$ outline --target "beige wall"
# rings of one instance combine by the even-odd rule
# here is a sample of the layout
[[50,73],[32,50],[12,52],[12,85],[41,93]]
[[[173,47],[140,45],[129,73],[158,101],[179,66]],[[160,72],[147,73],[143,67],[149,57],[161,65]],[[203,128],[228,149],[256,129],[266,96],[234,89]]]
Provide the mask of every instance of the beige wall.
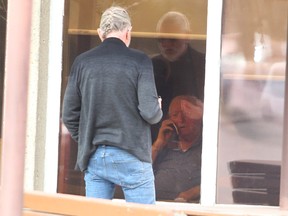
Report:
[[70,10],[73,15],[69,17],[69,29],[81,29],[94,30],[98,27],[101,14],[106,8],[112,5],[112,2],[122,2],[118,5],[126,7],[129,12],[132,19],[133,27],[133,32],[155,32],[156,24],[160,17],[166,12],[171,10],[175,10],[183,13],[187,16],[190,21],[192,29],[192,34],[206,34],[207,12],[207,0],[183,0],[179,1],[171,0],[162,0],[154,1],[156,0],[136,1],[132,0],[120,1],[111,1],[86,0],[84,1],[70,1]]

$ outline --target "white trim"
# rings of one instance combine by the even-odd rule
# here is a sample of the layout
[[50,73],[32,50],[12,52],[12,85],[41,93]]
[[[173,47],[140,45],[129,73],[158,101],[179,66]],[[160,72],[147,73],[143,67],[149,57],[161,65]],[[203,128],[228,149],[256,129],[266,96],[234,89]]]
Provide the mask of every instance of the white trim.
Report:
[[34,178],[36,166],[35,167],[36,147],[36,138],[37,130],[35,126],[37,123],[37,103],[39,83],[39,66],[40,58],[39,54],[40,46],[40,16],[41,16],[40,12],[41,2],[34,0],[32,9],[31,32],[30,55],[30,63],[28,88],[27,101],[28,99],[27,116],[26,145],[25,149],[24,184],[24,190],[33,190],[35,183],[35,178]]
[[206,66],[204,104],[203,129],[203,137],[202,160],[201,189],[201,205],[213,206],[216,202],[216,190],[217,156],[218,130],[219,101],[220,95],[220,70],[221,36],[222,1],[223,0],[208,0],[207,34],[206,51]]
[[[288,177],[288,158],[287,154],[288,150],[288,137],[287,133],[288,127],[288,79],[287,81],[288,73],[288,27],[287,29],[286,50],[286,70],[285,74],[286,78],[285,83],[285,95],[284,106],[284,110],[283,137],[282,157],[281,172],[280,193],[280,208],[288,210],[288,185],[287,181]],[[287,27],[288,25],[288,15],[287,17]]]
[[[190,203],[181,203],[161,202],[157,202],[156,205],[162,207],[176,211],[180,211],[188,215],[199,215],[206,216],[210,215],[225,216],[241,216],[245,215],[254,216],[281,216],[288,215],[288,210],[281,209],[278,207],[267,206],[259,205],[240,205],[232,204],[234,205],[223,204],[219,204],[212,206],[207,206]],[[115,200],[115,202],[120,202],[117,200]]]
[[49,44],[48,85],[47,83],[47,98],[46,121],[46,128],[45,151],[45,162],[44,171],[45,175],[44,180],[44,192],[56,192],[57,188],[58,166],[58,157],[59,135],[59,126],[60,106],[61,88],[62,66],[62,40],[63,24],[64,4],[64,0],[50,0],[50,11]]

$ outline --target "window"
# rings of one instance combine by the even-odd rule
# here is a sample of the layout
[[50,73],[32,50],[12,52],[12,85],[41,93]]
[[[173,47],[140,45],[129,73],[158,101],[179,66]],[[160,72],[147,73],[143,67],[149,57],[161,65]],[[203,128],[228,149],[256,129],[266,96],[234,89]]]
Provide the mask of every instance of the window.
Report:
[[[207,205],[220,204],[239,204],[279,206],[280,186],[283,140],[283,125],[286,59],[287,55],[287,0],[240,0],[208,1],[199,0],[163,1],[147,1],[119,1],[121,6],[128,6],[133,25],[131,47],[142,50],[152,57],[159,52],[157,38],[165,38],[170,36],[155,31],[157,23],[162,14],[171,10],[178,11],[186,15],[191,23],[192,33],[188,35],[191,46],[200,52],[206,54],[206,68],[204,104],[201,192],[201,204]],[[100,43],[96,31],[101,13],[105,8],[109,7],[111,2],[66,0],[63,60],[63,75],[62,94],[64,92],[70,67],[76,56]],[[84,195],[84,185],[82,173],[74,171],[77,149],[77,145],[70,137],[63,124],[61,128],[58,192]],[[206,44],[206,23],[208,19],[207,40]],[[207,19],[207,6],[210,12]],[[180,37],[177,33],[172,36]]]
[[[115,4],[119,3],[120,6],[126,7],[132,19],[132,38],[130,47],[141,50],[152,58],[155,71],[164,70],[168,75],[168,70],[174,70],[173,67],[177,66],[177,71],[174,73],[176,77],[168,77],[173,83],[174,92],[170,92],[172,88],[167,90],[163,85],[168,85],[161,82],[165,79],[159,71],[159,80],[155,74],[158,93],[163,98],[163,108],[166,116],[172,97],[185,94],[193,95],[203,101],[204,87],[205,63],[206,39],[207,1],[199,0],[195,0],[191,1],[187,0],[176,1],[172,0],[164,1],[114,1]],[[113,3],[105,0],[105,2],[95,0],[83,1],[67,0],[65,4],[66,9],[64,29],[66,33],[64,37],[64,47],[63,77],[62,92],[64,92],[71,65],[75,57],[81,53],[98,45],[100,41],[96,30],[99,25],[101,13]],[[58,192],[84,195],[84,187],[83,174],[74,170],[76,159],[77,149],[77,145],[71,138],[66,128],[62,124],[61,129],[59,174],[58,183]],[[185,47],[185,55],[181,54],[182,62],[180,68],[175,64],[180,64],[180,60],[173,64],[168,64],[159,58],[159,46],[162,44],[174,44],[178,48]],[[161,17],[168,12],[173,12],[167,15],[169,22],[169,28],[163,23],[161,28],[157,30],[157,24]],[[200,148],[197,170],[198,185],[200,181],[201,163],[201,150]],[[177,197],[172,192],[168,195],[158,197],[162,200],[173,200]],[[152,129],[152,140],[156,140],[160,124]],[[179,23],[171,28],[172,23],[177,21],[172,21],[175,17],[181,19],[180,25],[183,25],[183,30],[179,27]],[[188,179],[186,183],[191,180],[190,176],[183,176]],[[186,43],[190,47],[186,53]],[[199,132],[199,138],[201,136],[202,127]],[[176,74],[184,73],[184,77]],[[199,202],[199,196],[197,199],[192,201]],[[198,74],[191,74],[195,70]],[[187,185],[184,190],[188,190]]]
[[218,148],[217,191],[217,203],[226,204],[234,203],[239,204],[264,205],[278,206],[279,202],[283,133],[284,105],[287,35],[287,1],[263,0],[250,1],[246,0],[224,0],[223,12],[221,58],[221,89],[220,102]]

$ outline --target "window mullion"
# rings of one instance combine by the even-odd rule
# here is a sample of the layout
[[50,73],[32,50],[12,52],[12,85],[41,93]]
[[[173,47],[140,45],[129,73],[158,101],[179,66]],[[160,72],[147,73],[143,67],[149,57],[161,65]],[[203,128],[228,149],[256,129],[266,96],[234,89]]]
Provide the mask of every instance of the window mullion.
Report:
[[203,126],[203,138],[202,161],[201,194],[201,204],[210,206],[216,204],[216,184],[217,162],[218,121],[219,113],[220,84],[220,64],[221,40],[222,4],[223,0],[208,0],[207,34],[206,59],[205,91],[204,109]]
[[[282,157],[281,174],[280,195],[280,207],[283,209],[288,209],[288,180],[287,182],[288,176],[288,159],[287,155],[288,149],[288,132],[287,134],[288,126],[288,84],[287,80],[288,74],[288,54],[287,56],[288,50],[288,28],[287,26],[287,31],[286,50],[286,64],[285,85],[285,92],[284,113],[283,142]],[[287,24],[288,26],[288,16],[287,18]]]

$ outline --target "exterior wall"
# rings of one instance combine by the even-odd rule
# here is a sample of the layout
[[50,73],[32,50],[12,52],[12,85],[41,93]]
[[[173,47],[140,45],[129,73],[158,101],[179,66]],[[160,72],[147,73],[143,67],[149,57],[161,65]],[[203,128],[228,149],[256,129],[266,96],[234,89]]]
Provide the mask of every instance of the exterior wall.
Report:
[[54,0],[47,0],[43,1],[33,0],[31,51],[29,82],[27,130],[25,170],[25,177],[24,186],[25,190],[37,190],[49,192],[56,192],[57,186],[58,154],[58,141],[60,101],[61,72],[62,50],[62,25],[64,1]]
[[[58,149],[60,105],[62,58],[62,30],[63,26],[62,22],[64,11],[64,0],[44,0],[40,1],[34,0],[33,5],[32,39],[28,104],[27,140],[26,153],[25,176],[25,190],[38,190],[48,192],[56,192],[57,186],[58,162]],[[206,76],[204,123],[209,121],[209,124],[204,124],[203,135],[203,158],[210,158],[210,160],[204,160],[202,165],[203,175],[202,189],[201,191],[202,197],[201,204],[211,206],[215,205],[217,160],[217,143],[218,121],[219,91],[214,91],[219,89],[220,65],[220,49],[221,12],[222,0],[211,0],[208,5],[207,57]],[[209,173],[204,170],[212,170]],[[208,109],[213,106],[215,109]]]
[[[42,20],[41,17],[41,1],[33,1],[32,21],[31,48],[30,52],[31,56],[30,63],[29,86],[28,95],[27,130],[25,166],[24,188],[27,190],[42,189],[39,187],[39,183],[41,176],[37,170],[41,167],[42,161],[36,159],[36,155],[43,155],[43,150],[42,153],[36,152],[39,146],[42,142],[36,137],[39,132],[42,128],[37,124],[38,102],[38,95],[41,88],[39,84],[40,61],[40,24]],[[38,175],[37,180],[34,179],[34,173]],[[41,58],[42,62],[45,58]],[[43,72],[45,70],[40,70]]]

